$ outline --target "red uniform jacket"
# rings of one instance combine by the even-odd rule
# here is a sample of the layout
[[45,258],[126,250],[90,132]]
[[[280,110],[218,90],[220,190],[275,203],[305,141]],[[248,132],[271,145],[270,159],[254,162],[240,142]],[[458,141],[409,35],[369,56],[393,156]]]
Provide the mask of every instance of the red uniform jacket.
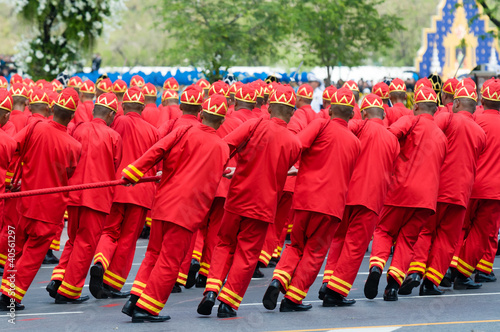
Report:
[[[242,124],[244,123],[240,120],[235,118],[230,117],[226,117],[224,122],[217,131],[217,135],[221,138],[223,138]],[[231,180],[224,177],[221,180],[217,189],[215,197],[221,197],[226,198]],[[227,167],[236,167],[237,163],[235,158],[231,158],[228,162]]]
[[351,206],[360,205],[367,207],[378,215],[384,205],[384,201],[387,193],[397,157],[400,151],[399,143],[393,134],[387,131],[382,120],[374,118],[369,120],[351,120],[348,125],[349,129],[357,136],[361,143],[361,152],[354,169],[349,186],[348,194],[346,204]]
[[[11,138],[8,134],[0,130],[0,193],[5,193],[6,175],[7,171],[9,167],[10,162],[12,159],[17,145],[15,140]],[[3,221],[3,209],[4,201],[0,199],[0,223],[4,222]],[[10,182],[10,179],[6,181]]]
[[354,112],[353,120],[361,120],[362,118],[360,109],[358,104],[355,104],[355,106],[353,110]]
[[[140,157],[152,146],[158,141],[158,136],[157,129],[148,123],[137,113],[130,112],[125,115],[116,117],[111,127],[120,134],[122,139],[122,160],[116,174],[117,178],[121,177],[121,170]],[[154,183],[150,182],[131,187],[117,186],[114,193],[113,202],[120,203],[129,203],[151,209],[154,197],[156,187]],[[155,170],[149,170],[145,176],[152,176],[156,175]]]
[[94,105],[93,101],[86,101],[84,102],[79,104],[75,113],[75,115],[72,121],[75,125],[81,122],[88,122],[92,121],[93,117],[93,111]]
[[278,197],[281,193],[290,167],[296,162],[300,154],[300,143],[293,133],[288,130],[284,121],[277,118],[271,118],[270,120],[262,119],[249,120],[237,128],[223,139],[234,149],[247,142],[245,147],[237,154],[238,159],[236,169],[230,185],[224,209],[234,214],[271,223],[274,222],[278,201]]
[[[119,134],[115,131],[107,126],[104,120],[96,118],[90,122],[82,123],[76,127],[72,135],[74,138],[82,144],[82,154],[73,176],[70,180],[70,185],[77,184],[110,181],[116,179],[116,172],[121,161],[122,151],[122,140]],[[70,192],[70,199],[67,205],[76,206],[84,206],[94,210],[109,214],[113,199],[114,187],[96,189]]]
[[471,198],[476,199],[491,199],[500,200],[500,178],[498,175],[500,171],[500,112],[495,110],[485,109],[482,114],[474,114],[476,123],[483,129],[486,134],[486,147],[477,162],[477,171],[475,181],[473,186]]
[[118,102],[118,106],[117,115],[124,115],[122,103],[123,105],[123,102]]
[[318,114],[314,111],[310,105],[305,105],[296,110],[293,115],[288,125],[288,129],[295,133],[299,132],[309,125],[312,121],[318,118]]
[[[21,191],[67,186],[70,178],[73,174],[81,154],[81,144],[69,135],[66,127],[53,121],[41,121],[23,128],[15,137],[19,151],[26,151],[23,159]],[[45,195],[25,197],[21,198],[21,206],[20,213],[25,217],[55,224],[62,223],[64,214],[69,198],[69,193],[57,193]],[[27,136],[28,132],[32,132],[31,136],[27,142]]]
[[207,214],[214,198],[216,190],[226,165],[229,154],[229,146],[218,136],[213,128],[201,124],[197,127],[187,126],[181,126],[155,144],[141,157],[130,165],[121,174],[133,182],[151,169],[160,161],[163,161],[163,174],[158,189],[152,211],[152,219],[172,222],[193,232],[197,230]]
[[454,112],[452,110],[453,106],[453,102],[451,102],[444,106],[438,107],[438,110],[435,112],[434,117],[442,113],[450,113]]
[[478,105],[477,107],[476,105],[475,115],[484,113],[484,106],[482,105]]
[[172,119],[165,123],[158,129],[160,139],[164,137],[170,133],[176,128],[180,126],[184,126],[189,125],[196,127],[201,125],[200,121],[196,116],[188,114],[183,114],[180,118]]
[[179,105],[171,105],[167,106],[160,106],[159,109],[160,110],[158,119],[157,124],[158,128],[168,121],[171,120],[179,118],[182,116],[182,112],[180,109]]
[[440,172],[446,153],[447,140],[441,129],[437,126],[432,115],[428,114],[422,114],[418,116],[403,116],[388,129],[399,139],[401,150],[396,162],[394,175],[384,204],[387,205],[404,207],[425,208],[435,211],[436,207],[439,183]]
[[10,136],[13,137],[17,132],[15,125],[12,122],[8,121],[5,125],[1,127],[2,130]]
[[255,108],[251,111],[254,113],[259,117],[262,117],[266,119],[270,119],[270,116],[268,112],[264,112],[263,110],[258,108]]
[[17,110],[12,110],[9,121],[15,126],[16,130],[16,132],[18,132],[23,128],[25,127],[27,123],[28,115],[21,111]]
[[408,115],[413,116],[413,111],[406,108],[404,104],[400,103],[397,103],[390,108],[390,112],[389,113],[386,109],[386,116],[388,121],[388,125],[390,126],[400,118],[403,116]]
[[159,117],[160,113],[160,111],[154,103],[150,103],[152,104],[147,104],[142,112],[142,116],[144,120],[145,120],[149,123],[157,128],[159,127],[158,124]]
[[318,119],[312,122],[302,131],[297,135],[302,145],[303,150],[300,160],[300,165],[295,188],[295,195],[300,198],[293,201],[292,209],[317,212],[333,216],[342,219],[344,211],[349,183],[355,164],[360,152],[360,142],[347,127],[347,122],[341,119],[326,120]]
[[258,118],[258,115],[250,110],[246,109],[241,109],[237,111],[233,111],[230,116],[234,118],[236,118],[244,122],[249,121],[247,120]]
[[[448,139],[447,154],[441,169],[440,181],[438,197],[438,202],[449,203],[459,205],[467,208],[473,185],[479,156],[483,151],[486,145],[486,135],[479,125],[474,122],[472,114],[468,112],[463,111],[456,113],[451,113],[445,112],[435,117],[436,124],[442,129]],[[459,169],[460,176],[456,176]]]

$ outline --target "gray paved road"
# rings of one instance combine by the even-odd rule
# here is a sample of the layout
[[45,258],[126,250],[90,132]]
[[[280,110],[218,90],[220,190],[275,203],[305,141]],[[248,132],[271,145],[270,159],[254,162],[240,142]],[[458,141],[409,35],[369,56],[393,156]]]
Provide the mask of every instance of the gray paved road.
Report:
[[[18,313],[15,325],[9,323],[6,316],[0,317],[0,331],[7,331],[157,331],[281,331],[328,331],[332,330],[363,331],[500,331],[500,282],[485,284],[481,290],[461,291],[448,290],[444,296],[432,297],[421,297],[415,296],[401,297],[399,302],[384,302],[380,296],[384,286],[381,282],[378,299],[369,301],[363,297],[363,287],[366,277],[368,259],[366,256],[350,296],[359,301],[351,308],[322,308],[317,297],[317,292],[321,284],[321,276],[317,279],[305,301],[314,305],[312,311],[301,313],[281,313],[277,310],[269,312],[260,303],[272,273],[272,269],[262,269],[267,278],[252,281],[236,318],[218,320],[215,313],[209,318],[199,316],[195,310],[201,298],[202,290],[196,288],[185,290],[180,294],[173,294],[162,313],[171,315],[172,319],[168,322],[156,324],[131,324],[129,318],[119,311],[125,300],[98,300],[92,299],[83,305],[56,305],[44,289],[50,278],[53,266],[44,266],[37,275],[23,302],[27,309]],[[146,249],[147,242],[140,239],[132,270],[125,288],[129,290]],[[494,264],[500,276],[500,264]],[[83,294],[90,294],[86,286]]]

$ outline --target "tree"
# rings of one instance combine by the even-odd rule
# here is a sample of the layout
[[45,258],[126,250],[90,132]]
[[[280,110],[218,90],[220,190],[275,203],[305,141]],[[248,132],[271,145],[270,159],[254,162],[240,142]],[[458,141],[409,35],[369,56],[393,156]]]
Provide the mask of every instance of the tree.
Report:
[[[477,0],[476,2],[483,7],[483,11],[489,18],[492,23],[499,29],[500,29],[500,7],[497,1],[496,1]],[[472,0],[467,0],[470,1]]]
[[384,0],[359,0],[355,1],[347,0],[297,0],[294,17],[297,27],[296,31],[304,49],[310,56],[306,58],[306,63],[313,65],[320,65],[327,68],[328,80],[330,80],[333,67],[340,65],[350,66],[359,65],[362,61],[378,50],[391,47],[394,42],[392,32],[403,28],[396,16],[385,14],[379,14],[376,7],[381,4]]
[[125,8],[123,0],[25,0],[16,2],[16,10],[20,16],[27,24],[32,26],[31,38],[26,39],[17,44],[18,52],[15,57],[16,64],[35,79],[49,79],[54,77],[59,73],[65,70],[73,71],[82,65],[83,56],[91,51],[97,37],[101,36],[106,29],[105,25],[113,19],[117,19],[119,12]]
[[277,43],[289,32],[292,27],[286,24],[286,13],[289,6],[289,1],[281,0],[270,0],[266,1],[252,0],[163,0],[161,4],[162,22],[163,26],[170,34],[175,41],[164,51],[178,63],[203,68],[206,76],[212,82],[222,78],[221,72],[235,64],[243,65],[245,64],[258,65],[277,51]]

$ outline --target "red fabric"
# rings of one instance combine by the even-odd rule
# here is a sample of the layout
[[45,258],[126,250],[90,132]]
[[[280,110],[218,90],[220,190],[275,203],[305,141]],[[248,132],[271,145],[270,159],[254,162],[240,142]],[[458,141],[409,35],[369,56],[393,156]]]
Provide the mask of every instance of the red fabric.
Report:
[[[466,208],[470,197],[475,178],[478,160],[486,145],[487,138],[481,127],[474,122],[472,114],[468,112],[463,111],[456,113],[445,113],[435,117],[435,123],[442,129],[448,139],[447,152],[444,162],[441,168],[439,184],[438,202],[441,202],[460,205]],[[460,171],[460,176],[456,176],[458,168]]]
[[28,115],[22,111],[16,110],[12,110],[9,120],[15,126],[16,130],[16,132],[18,132],[23,128],[26,126]]
[[216,197],[213,202],[210,210],[207,217],[206,234],[201,257],[199,274],[207,276],[209,272],[213,255],[213,251],[218,242],[218,234],[220,230],[221,222],[224,215],[224,210],[225,198],[221,197]]
[[[250,110],[246,109],[241,109],[237,111],[234,111],[230,113],[231,117],[238,119],[243,122],[260,117],[255,113]],[[229,113],[226,114],[229,115]]]
[[386,194],[389,187],[391,176],[393,172],[396,159],[400,151],[398,140],[384,127],[382,119],[376,119],[358,121],[354,120],[349,121],[348,127],[359,139],[361,143],[361,152],[358,159],[350,182],[346,203],[348,205],[359,205],[367,207],[378,215],[383,206]]
[[362,120],[362,118],[360,108],[358,104],[357,103],[354,107],[353,111],[354,113],[352,120]]
[[471,198],[476,199],[489,199],[500,200],[500,177],[491,175],[500,173],[500,155],[498,152],[500,149],[500,112],[495,110],[485,110],[483,114],[475,115],[475,121],[483,129],[486,134],[486,147],[477,162],[477,171],[475,180],[472,191]]
[[196,235],[198,231],[197,232],[192,234],[191,238],[189,240],[190,245],[189,246],[185,256],[181,262],[177,279],[177,283],[184,286],[186,285],[188,275],[191,264],[192,259],[192,255],[196,242]]
[[[152,212],[152,219],[172,222],[195,233],[209,210],[229,156],[229,150],[226,143],[216,135],[216,131],[210,127],[201,124],[197,127],[188,129],[185,133],[180,129],[188,127],[182,127],[163,138],[151,148],[141,157],[132,163],[136,170],[127,168],[139,178],[137,170],[145,174],[160,161],[163,160],[162,178],[158,187]],[[127,174],[121,174],[127,177]]]
[[88,122],[92,121],[93,117],[94,102],[92,100],[88,100],[81,103],[80,102],[75,112],[75,115],[72,121],[75,125],[81,122]]
[[176,119],[181,117],[182,116],[182,112],[179,105],[170,105],[168,106],[160,106],[159,109],[160,110],[158,118],[157,125],[158,128],[162,126],[162,125],[170,120]]
[[195,116],[187,114],[186,114],[184,115],[183,115],[179,118],[170,120],[162,125],[158,130],[160,139],[164,137],[170,133],[175,129],[181,126],[191,125],[192,126],[196,127],[201,125],[201,123],[199,119]]
[[471,225],[469,233],[463,244],[459,255],[457,268],[459,272],[469,277],[473,273],[475,268],[483,257],[487,252],[489,247],[489,237],[496,231],[498,235],[498,225],[500,217],[500,201],[496,200],[480,199],[471,199],[468,213]]
[[[23,128],[15,137],[20,150],[27,149],[23,159],[21,191],[45,188],[67,186],[70,178],[74,172],[81,154],[81,144],[66,133],[66,127],[53,121],[43,121],[36,124],[28,143],[25,136],[33,125]],[[24,217],[51,223],[61,224],[69,197],[69,193],[58,193],[40,196],[22,197],[21,202],[20,212]]]
[[[11,161],[15,152],[17,144],[7,133],[0,131],[0,194],[5,192],[6,177],[9,178],[8,182],[10,183],[10,179],[12,175],[6,176]],[[4,211],[4,201],[0,199],[0,228],[2,232],[0,236],[0,265],[4,265],[7,258],[8,229],[9,230],[8,226],[15,226],[5,221],[3,216],[7,214],[7,210]],[[12,204],[16,205],[17,200],[12,200]],[[14,216],[10,216],[9,220],[15,217]]]
[[370,257],[370,267],[377,266],[383,269],[389,257],[393,244],[396,243],[392,261],[387,273],[388,277],[391,276],[401,285],[405,277],[405,273],[408,269],[411,259],[412,248],[417,240],[421,229],[425,222],[432,214],[432,210],[422,208],[389,206],[385,205],[380,214],[380,220],[374,232],[371,256]]
[[9,136],[14,137],[17,132],[16,129],[15,125],[11,122],[9,120],[6,124],[1,127],[2,130],[9,135]]
[[106,219],[106,214],[83,206],[68,206],[68,235],[69,239],[66,242],[58,265],[54,268],[51,280],[59,280],[63,282],[59,288],[58,293],[69,298],[75,299],[81,296],[82,289],[96,248]]
[[[99,118],[95,118],[90,122],[83,123],[77,126],[72,136],[82,144],[82,154],[73,176],[69,182],[70,185],[108,181],[116,179],[116,172],[121,161],[122,151],[122,140],[119,134],[115,131],[109,128],[103,120]],[[105,188],[70,192],[69,205],[78,206],[82,206],[108,214],[110,211],[113,200],[114,187],[109,187]]]
[[47,121],[49,120],[42,115],[37,113],[33,113],[35,114],[30,115],[27,120],[26,126],[27,126],[33,123],[38,121],[39,120]]
[[391,125],[402,117],[406,115],[412,116],[414,115],[412,110],[408,109],[404,104],[400,103],[396,103],[390,108],[391,112],[387,113],[386,115],[388,118],[389,127]]
[[484,113],[484,107],[483,105],[480,105],[476,106],[476,109],[474,114],[478,115]]
[[[210,291],[214,291],[219,294],[218,300],[225,303],[237,310],[247,289],[258,261],[258,257],[264,241],[269,223],[264,221],[258,220],[236,215],[226,210],[222,220],[220,230],[218,235],[219,241],[214,250],[212,256],[212,262],[207,281],[207,285],[204,293]],[[225,279],[226,281],[222,289],[222,284]]]
[[452,109],[453,107],[453,102],[451,102],[447,104],[448,105],[438,107],[437,111],[435,112],[434,117],[442,113],[453,113]]
[[483,272],[487,274],[491,274],[493,267],[497,250],[498,250],[498,235],[500,227],[500,217],[497,221],[495,228],[491,227],[490,231],[488,238],[488,244],[486,247],[486,251],[482,258],[477,265],[476,269]]
[[[193,234],[191,231],[172,223],[157,220],[153,220],[151,234],[146,256],[142,263],[134,283],[134,294],[140,296],[136,305],[154,315],[159,315],[159,313],[167,301],[176,282],[181,263],[183,259],[187,255]],[[143,284],[147,285],[142,288],[137,286],[141,279]]]
[[160,111],[156,105],[156,104],[152,103],[151,104],[147,104],[142,112],[142,115],[143,119],[152,125],[157,128],[159,127],[159,121]]
[[396,162],[395,170],[389,190],[384,204],[388,205],[404,207],[426,208],[435,211],[438,192],[440,170],[446,154],[447,144],[447,139],[430,114],[423,114],[414,117],[404,116],[388,129],[399,139],[401,150]]
[[[240,126],[243,122],[238,119],[230,117],[226,117],[223,123],[217,131],[217,135],[222,138],[226,136],[231,132]],[[232,180],[227,178],[223,177],[220,182],[216,193],[216,197],[221,197],[226,198],[229,190],[229,186]],[[232,157],[228,162],[227,167],[236,167],[237,163],[236,158]]]
[[408,273],[418,273],[422,276],[425,271],[425,277],[438,286],[447,270],[453,257],[455,247],[459,241],[461,233],[462,225],[466,212],[466,208],[460,205],[438,202],[437,207],[436,214],[432,215],[425,223],[413,248],[413,255]]
[[275,269],[273,275],[273,279],[280,281],[281,285],[286,292],[284,297],[296,303],[302,303],[310,287],[314,282],[321,268],[327,253],[333,236],[341,220],[330,215],[309,211],[295,210],[294,225],[291,235],[291,244],[287,244],[282,256]]
[[122,289],[131,268],[136,247],[137,240],[143,228],[147,212],[147,208],[132,204],[113,203],[110,213],[106,220],[102,234],[98,244],[94,258],[94,263],[98,262],[102,264],[105,270],[104,279],[104,283],[118,290]]
[[[345,224],[346,231],[344,235],[343,245],[337,258],[332,253],[332,246],[334,246],[335,239],[340,229],[337,230],[328,255],[323,282],[329,282],[328,287],[334,291],[344,296],[347,296],[356,277],[370,242],[378,220],[377,214],[371,210],[363,206],[347,206],[343,216],[342,224]],[[327,274],[328,270],[331,274],[328,278]]]
[[[8,260],[3,276],[1,290],[4,295],[13,298],[20,303],[36,275],[50,246],[52,237],[56,233],[63,227],[62,223],[50,223],[22,216],[15,234],[15,256],[13,262]],[[11,296],[10,280],[15,280],[15,295]]]
[[[152,146],[158,141],[158,134],[157,129],[142,119],[138,113],[130,112],[123,116],[116,117],[111,128],[118,132],[122,138],[122,159],[116,173],[117,178],[120,178],[122,169],[140,157]],[[147,183],[131,187],[119,186],[115,188],[113,202],[120,203],[128,203],[138,205],[146,208],[151,209],[153,202],[155,190],[155,183]],[[153,176],[157,173],[152,169],[144,176]]]
[[231,150],[240,146],[250,135],[253,129],[257,127],[243,149],[237,153],[238,159],[236,169],[230,185],[225,207],[227,211],[240,216],[272,223],[275,217],[279,195],[283,189],[289,168],[297,161],[300,154],[300,144],[297,138],[286,128],[286,123],[282,120],[275,117],[268,120],[251,120],[246,122],[227,135],[224,139],[229,145]]
[[[340,119],[327,120],[317,119],[312,122],[296,136],[301,140],[303,150],[300,161],[300,165],[294,193],[296,198],[293,203],[292,208],[296,210],[312,211],[333,216],[341,219],[344,211],[348,187],[355,164],[360,152],[360,141],[347,129],[347,122]],[[332,168],[337,172],[331,172]]]
[[295,111],[288,125],[288,129],[295,133],[302,131],[306,127],[314,120],[319,117],[317,113],[312,109],[311,105],[305,105]]

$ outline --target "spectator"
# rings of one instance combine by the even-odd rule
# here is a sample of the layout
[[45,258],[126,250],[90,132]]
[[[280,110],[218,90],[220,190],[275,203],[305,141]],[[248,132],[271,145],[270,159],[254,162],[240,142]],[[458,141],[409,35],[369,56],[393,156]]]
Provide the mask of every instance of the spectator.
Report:
[[323,101],[322,96],[324,88],[325,87],[321,85],[321,81],[312,73],[309,73],[307,76],[308,82],[310,86],[314,89],[313,95],[313,99],[311,105],[311,106],[316,113],[319,113],[321,109]]
[[92,61],[92,71],[98,71],[100,68],[102,59],[99,53],[97,53],[94,57]]

